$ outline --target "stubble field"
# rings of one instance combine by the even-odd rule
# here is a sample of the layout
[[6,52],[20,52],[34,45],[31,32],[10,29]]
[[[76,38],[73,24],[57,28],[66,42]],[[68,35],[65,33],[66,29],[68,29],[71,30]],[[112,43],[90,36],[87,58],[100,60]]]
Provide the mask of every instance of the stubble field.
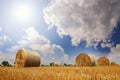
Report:
[[120,80],[120,67],[118,66],[108,66],[104,67],[96,66],[94,67],[27,67],[23,68],[11,67],[0,67],[0,80]]

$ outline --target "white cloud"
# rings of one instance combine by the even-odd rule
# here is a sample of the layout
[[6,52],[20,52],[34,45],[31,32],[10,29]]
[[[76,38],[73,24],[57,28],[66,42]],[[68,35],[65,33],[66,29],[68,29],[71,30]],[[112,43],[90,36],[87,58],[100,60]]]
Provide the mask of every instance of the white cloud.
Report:
[[[4,44],[4,42],[9,41],[11,41],[11,38],[7,35],[3,34],[5,35],[1,35],[0,38],[0,46]],[[0,27],[0,34],[2,31],[2,27]]]
[[103,48],[107,47],[112,48],[113,46],[113,44],[109,43],[101,43],[101,47]]
[[71,40],[72,44],[76,46],[83,40],[84,40],[87,42],[86,46],[97,46],[97,44],[101,41],[102,41],[106,40],[111,33],[117,22],[119,17],[120,17],[119,12],[120,14],[120,1],[118,0],[52,0],[51,4],[47,5],[49,6],[44,9],[44,18],[47,24],[57,27],[57,33],[61,36],[65,35],[69,35],[72,39]]
[[42,57],[42,64],[47,64],[51,62],[58,62],[60,64],[61,63],[74,64],[75,57],[71,57],[66,54],[65,53],[63,49],[59,46],[58,45],[54,45],[54,52],[55,50],[54,54],[50,55],[46,55]]
[[3,39],[4,43],[6,41],[11,41],[10,37],[7,35],[3,35]]
[[108,56],[112,62],[113,61],[114,61],[120,64],[120,44],[117,44],[116,47],[111,48],[111,51],[109,55]]
[[0,27],[0,33],[2,31],[2,27]]
[[105,47],[112,48],[114,44],[113,42],[112,44],[110,39],[105,39],[107,40],[102,40],[104,41],[100,44],[102,48],[107,48]]
[[0,45],[3,45],[5,43],[3,42],[10,41],[11,41],[11,38],[7,35],[4,35],[0,36]]
[[30,49],[35,51],[39,51],[41,56],[44,56],[44,58],[42,58],[42,63],[47,64],[51,62],[52,61],[56,61],[60,63],[61,62],[66,61],[64,62],[69,62],[69,61],[74,62],[70,60],[68,61],[69,57],[64,51],[64,49],[59,45],[53,44],[52,45],[48,39],[38,33],[34,28],[35,27],[30,27],[25,31],[26,33],[22,38],[19,42],[18,40],[18,44],[14,46],[9,49],[10,52],[15,51],[16,51],[21,48],[30,48]]
[[[0,52],[0,63],[3,61],[7,60],[10,61],[11,65],[12,64],[14,63],[12,62],[14,58],[13,57],[14,54],[8,53],[6,53]],[[5,35],[1,35],[0,38],[0,47],[3,46],[6,41],[11,41],[11,38],[7,35],[3,34]],[[0,34],[2,32],[2,28],[0,26]],[[11,60],[12,60],[12,61],[11,62]]]
[[[29,28],[25,31],[26,33],[26,35],[22,37],[22,40],[18,41],[18,43],[20,46],[21,47],[28,47],[29,44],[29,48],[31,48],[33,50],[37,50],[41,52],[43,54],[54,54],[55,53],[54,50],[55,46],[59,46],[57,45],[51,45],[50,41],[46,38],[38,33],[34,28],[35,27],[31,27]],[[61,48],[60,46],[59,48]]]

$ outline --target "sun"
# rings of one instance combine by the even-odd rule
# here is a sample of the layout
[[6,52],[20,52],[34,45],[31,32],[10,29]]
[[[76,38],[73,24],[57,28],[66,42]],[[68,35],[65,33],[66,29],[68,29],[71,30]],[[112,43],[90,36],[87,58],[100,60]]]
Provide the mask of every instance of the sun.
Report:
[[16,6],[15,11],[14,9],[15,13],[14,11],[15,15],[14,16],[16,20],[23,21],[27,21],[31,18],[32,14],[32,10],[30,6],[26,5],[18,5],[20,6]]

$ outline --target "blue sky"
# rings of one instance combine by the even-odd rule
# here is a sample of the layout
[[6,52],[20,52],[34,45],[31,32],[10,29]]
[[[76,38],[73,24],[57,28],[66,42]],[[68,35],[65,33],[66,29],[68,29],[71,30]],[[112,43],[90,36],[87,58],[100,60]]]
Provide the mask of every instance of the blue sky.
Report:
[[96,0],[89,0],[87,3],[87,0],[74,0],[76,1],[70,0],[63,0],[65,1],[59,0],[0,0],[0,62],[4,60],[8,60],[12,63],[14,62],[16,51],[22,48],[24,48],[30,50],[37,51],[40,55],[42,60],[42,64],[47,64],[53,61],[55,61],[61,63],[73,63],[74,65],[75,58],[79,53],[84,52],[94,56],[96,60],[100,57],[104,56],[108,57],[111,61],[114,61],[118,63],[120,62],[120,29],[120,20],[119,22],[120,14],[119,16],[120,10],[120,1],[118,0],[112,1],[114,0],[100,0],[102,1]]

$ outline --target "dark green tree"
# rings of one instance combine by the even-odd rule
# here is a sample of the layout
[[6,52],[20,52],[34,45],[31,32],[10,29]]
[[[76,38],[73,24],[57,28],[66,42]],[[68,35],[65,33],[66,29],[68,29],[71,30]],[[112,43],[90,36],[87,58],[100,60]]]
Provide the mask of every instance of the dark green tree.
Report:
[[9,66],[10,65],[8,61],[4,61],[0,64],[4,66]]
[[41,64],[41,66],[46,66],[43,64]]
[[52,63],[50,63],[50,66],[52,66]]
[[66,62],[65,64],[64,62],[64,66],[67,66]]

